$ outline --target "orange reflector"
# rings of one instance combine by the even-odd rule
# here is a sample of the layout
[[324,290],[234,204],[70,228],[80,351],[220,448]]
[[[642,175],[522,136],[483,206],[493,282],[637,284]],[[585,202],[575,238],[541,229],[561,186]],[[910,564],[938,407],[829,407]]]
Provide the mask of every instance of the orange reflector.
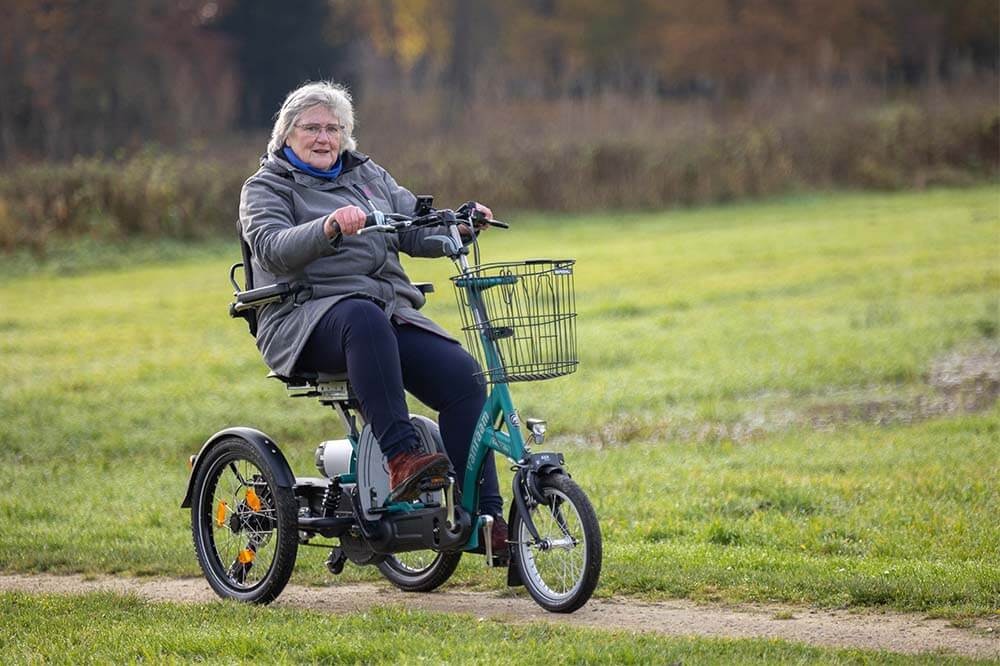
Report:
[[225,501],[220,500],[217,507],[216,516],[216,520],[217,526],[221,527],[225,525],[227,514],[228,507]]
[[187,464],[189,471],[193,470],[194,463],[196,458],[196,455],[191,455],[188,459]]
[[251,510],[255,512],[259,512],[261,508],[261,502],[259,498],[254,489],[255,488],[250,487],[247,491],[246,496],[246,500],[247,504]]
[[242,564],[247,564],[251,563],[255,559],[255,552],[249,549],[245,549],[241,550],[238,556],[238,561]]

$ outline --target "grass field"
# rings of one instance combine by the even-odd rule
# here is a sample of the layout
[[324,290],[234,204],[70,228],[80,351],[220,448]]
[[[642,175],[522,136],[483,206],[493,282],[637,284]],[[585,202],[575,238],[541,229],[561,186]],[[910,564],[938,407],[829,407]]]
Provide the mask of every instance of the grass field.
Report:
[[695,663],[700,664],[967,664],[974,660],[936,655],[913,657],[871,651],[815,648],[776,640],[667,638],[630,633],[575,629],[544,624],[519,625],[495,620],[480,621],[471,616],[416,612],[394,606],[346,616],[271,608],[255,609],[250,623],[244,608],[229,602],[188,606],[148,602],[104,593],[74,597],[0,593],[0,612],[5,618],[5,632],[0,634],[0,649],[7,663],[95,663],[147,661],[230,663],[257,661],[265,654],[268,663],[392,663],[577,664],[582,663],[637,664]]
[[[581,369],[570,378],[514,386],[522,416],[544,416],[575,477],[593,497],[605,535],[605,565],[599,595],[781,601],[832,606],[883,606],[957,616],[1000,612],[1000,410],[996,407],[1000,279],[1000,189],[986,187],[910,194],[829,195],[656,214],[518,217],[509,232],[491,230],[482,241],[489,260],[544,256],[576,257]],[[311,474],[315,443],[341,434],[333,415],[312,402],[286,399],[281,385],[270,380],[242,323],[227,320],[227,270],[239,251],[229,246],[169,247],[169,260],[156,260],[157,245],[134,244],[126,250],[55,250],[48,264],[27,269],[23,258],[8,263],[0,296],[0,459],[6,474],[0,497],[0,570],[198,575],[181,500],[187,473],[184,462],[211,433],[233,424],[255,425],[277,439],[299,473]],[[445,262],[410,261],[411,277],[438,284],[426,311],[454,331],[458,321]],[[502,589],[502,577],[468,556],[455,580],[476,587]],[[301,556],[294,581],[328,583],[319,548]],[[348,567],[345,577],[372,579],[372,571]]]

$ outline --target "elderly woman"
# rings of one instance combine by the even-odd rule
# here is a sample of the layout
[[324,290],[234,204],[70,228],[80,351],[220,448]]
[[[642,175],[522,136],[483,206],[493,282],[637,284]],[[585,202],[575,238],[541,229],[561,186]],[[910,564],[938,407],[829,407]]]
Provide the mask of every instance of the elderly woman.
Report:
[[[418,436],[409,419],[404,389],[437,412],[444,445],[457,471],[465,468],[471,436],[486,396],[476,361],[445,331],[419,311],[426,299],[411,283],[401,265],[398,252],[425,257],[442,256],[441,244],[424,240],[442,229],[422,229],[401,234],[359,233],[369,212],[414,214],[416,197],[369,157],[355,150],[353,105],[348,90],[334,83],[309,83],[289,93],[279,112],[260,169],[246,181],[241,193],[240,216],[243,234],[253,253],[253,273],[265,283],[308,283],[312,288],[292,300],[265,306],[259,313],[257,344],[267,364],[279,375],[291,376],[301,371],[346,372],[388,463],[392,499],[415,499],[422,481],[445,476],[449,458],[419,451]],[[480,512],[499,517],[503,508],[492,455],[487,459],[480,494]],[[494,541],[505,542],[505,523],[495,522]],[[486,207],[478,205],[488,218],[493,214]]]

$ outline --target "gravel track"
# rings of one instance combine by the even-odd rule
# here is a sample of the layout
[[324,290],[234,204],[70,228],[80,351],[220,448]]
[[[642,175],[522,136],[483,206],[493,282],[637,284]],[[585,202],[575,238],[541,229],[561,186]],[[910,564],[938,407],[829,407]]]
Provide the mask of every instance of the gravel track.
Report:
[[[462,613],[476,617],[516,622],[546,622],[584,627],[656,633],[661,635],[742,638],[773,638],[819,646],[860,648],[911,654],[930,652],[961,655],[975,658],[1000,659],[1000,616],[977,620],[969,627],[954,627],[947,621],[909,613],[834,610],[772,605],[703,605],[684,600],[649,603],[632,600],[592,600],[582,609],[569,616],[545,613],[524,593],[513,596],[491,592],[473,592],[450,588],[428,594],[408,594],[382,584],[336,584],[326,587],[288,586],[274,605],[334,613],[348,613],[383,605],[395,605],[428,611]],[[209,602],[217,598],[203,579],[182,579],[0,574],[0,591],[71,594],[105,591],[136,595],[147,600],[188,603]]]

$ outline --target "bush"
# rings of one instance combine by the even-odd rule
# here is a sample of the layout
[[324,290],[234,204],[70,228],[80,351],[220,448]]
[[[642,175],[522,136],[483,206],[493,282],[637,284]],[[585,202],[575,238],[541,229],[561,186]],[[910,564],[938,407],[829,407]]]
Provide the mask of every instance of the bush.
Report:
[[117,239],[136,236],[194,239],[218,236],[223,233],[233,233],[237,213],[239,190],[252,167],[232,168],[223,162],[195,160],[175,155],[154,155],[146,153],[122,162],[96,159],[77,159],[68,165],[45,164],[22,167],[0,174],[0,246],[7,250],[25,246],[41,254],[52,236],[89,236],[104,239]]
[[[456,205],[471,196],[503,210],[524,209],[572,211],[619,208],[658,208],[774,195],[792,191],[838,187],[890,189],[969,184],[997,177],[1000,158],[1000,115],[991,96],[967,93],[874,103],[867,96],[819,94],[800,98],[770,98],[715,113],[703,103],[621,100],[558,102],[527,107],[495,105],[472,110],[454,127],[425,111],[431,102],[394,105],[390,115],[374,108],[360,110],[360,145],[414,192],[436,194],[439,205]],[[25,247],[42,254],[53,234],[111,239],[138,236],[196,239],[232,233],[242,182],[256,168],[256,148],[266,142],[259,136],[248,149],[226,137],[209,153],[156,153],[152,149],[125,160],[78,159],[69,164],[43,164],[12,168],[0,174],[0,249]]]

